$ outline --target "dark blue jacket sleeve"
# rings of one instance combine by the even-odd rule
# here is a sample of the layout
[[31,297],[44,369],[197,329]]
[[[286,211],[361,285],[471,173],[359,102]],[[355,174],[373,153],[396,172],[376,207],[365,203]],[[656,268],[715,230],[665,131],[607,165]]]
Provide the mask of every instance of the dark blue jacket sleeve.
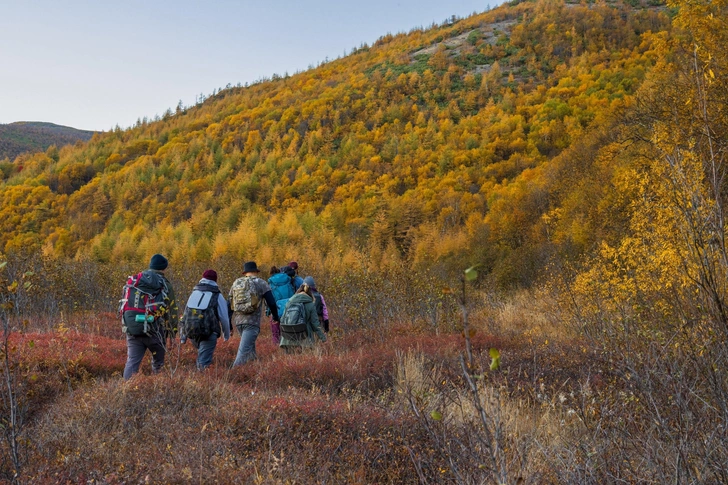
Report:
[[278,313],[277,305],[272,293],[269,289],[263,296],[270,311],[274,321],[279,322],[280,320]]

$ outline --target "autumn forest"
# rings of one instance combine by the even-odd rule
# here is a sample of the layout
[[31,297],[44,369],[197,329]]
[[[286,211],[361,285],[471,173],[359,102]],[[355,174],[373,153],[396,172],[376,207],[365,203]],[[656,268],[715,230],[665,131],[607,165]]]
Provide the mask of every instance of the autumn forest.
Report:
[[[728,222],[728,52],[727,0],[514,1],[492,10],[395,35],[389,34],[303,72],[278,74],[249,85],[229,86],[130,127],[96,134],[88,141],[0,160],[0,290],[5,337],[3,382],[16,384],[18,400],[3,397],[3,475],[8,480],[35,479],[50,483],[182,482],[192,480],[249,483],[725,483],[728,479]],[[298,357],[283,356],[265,342],[260,361],[240,369],[227,370],[235,349],[224,346],[214,367],[202,377],[186,367],[195,352],[182,346],[166,377],[140,375],[132,389],[119,380],[126,350],[114,312],[124,276],[144,267],[154,253],[166,254],[178,293],[186,295],[206,267],[217,268],[223,287],[239,276],[244,261],[256,260],[263,270],[295,258],[326,293],[335,328],[326,347]],[[181,415],[189,430],[158,430],[148,457],[122,459],[144,439],[153,419],[171,428]],[[192,446],[220,465],[214,470],[187,463],[183,455]],[[144,419],[119,418],[129,406],[143,408]],[[101,423],[111,421],[111,439],[96,436]]]

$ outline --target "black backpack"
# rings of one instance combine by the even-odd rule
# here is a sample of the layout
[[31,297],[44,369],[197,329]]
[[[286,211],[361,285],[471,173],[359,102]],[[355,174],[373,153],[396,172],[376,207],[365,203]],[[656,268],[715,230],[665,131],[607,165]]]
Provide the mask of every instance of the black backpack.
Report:
[[305,340],[308,336],[305,305],[300,301],[289,301],[280,320],[281,335],[289,340],[298,341]]
[[217,311],[219,290],[217,286],[201,284],[194,287],[193,291],[187,301],[181,322],[181,334],[188,338],[199,342],[206,340],[211,336],[213,332],[219,332],[220,323]]

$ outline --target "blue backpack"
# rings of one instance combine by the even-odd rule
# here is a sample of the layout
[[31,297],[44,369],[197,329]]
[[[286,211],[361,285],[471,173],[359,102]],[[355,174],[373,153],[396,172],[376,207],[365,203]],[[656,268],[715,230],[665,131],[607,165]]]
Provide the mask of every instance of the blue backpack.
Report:
[[290,277],[284,273],[279,273],[270,277],[268,281],[275,301],[278,309],[278,316],[282,315],[289,299],[293,296],[294,292],[293,286]]

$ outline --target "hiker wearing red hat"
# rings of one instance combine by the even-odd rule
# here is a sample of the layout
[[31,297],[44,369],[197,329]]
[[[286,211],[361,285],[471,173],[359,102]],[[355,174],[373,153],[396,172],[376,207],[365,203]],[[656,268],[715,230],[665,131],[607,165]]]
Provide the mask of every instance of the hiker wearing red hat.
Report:
[[222,335],[224,342],[230,338],[230,325],[227,302],[221,292],[217,282],[218,276],[216,270],[208,269],[203,272],[202,278],[194,288],[188,300],[184,311],[180,333],[181,337],[180,342],[184,343],[189,339],[198,351],[197,368],[202,371],[211,365],[218,338]]

